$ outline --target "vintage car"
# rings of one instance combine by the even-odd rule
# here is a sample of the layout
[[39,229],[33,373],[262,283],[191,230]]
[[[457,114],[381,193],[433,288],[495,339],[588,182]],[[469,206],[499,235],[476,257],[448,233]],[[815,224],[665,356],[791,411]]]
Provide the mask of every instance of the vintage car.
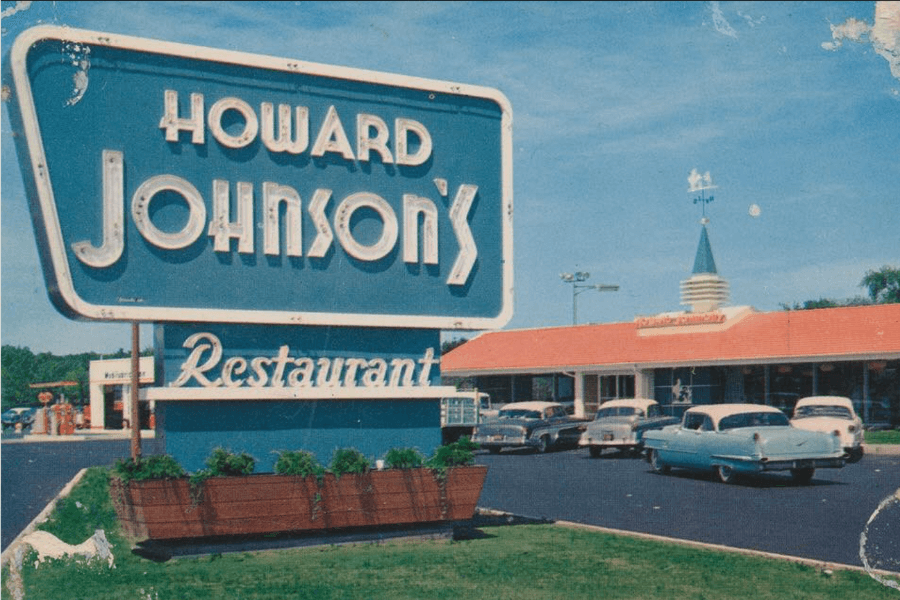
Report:
[[2,425],[3,429],[12,428],[21,423],[22,429],[27,429],[33,424],[36,412],[35,408],[25,407],[16,407],[3,412],[2,417]]
[[588,424],[579,441],[579,445],[589,449],[590,456],[595,458],[600,456],[604,448],[609,448],[639,453],[643,447],[643,436],[646,431],[680,423],[680,418],[664,416],[659,404],[653,400],[641,398],[611,400],[603,403],[597,412],[593,421]]
[[784,413],[775,407],[755,404],[718,404],[692,407],[685,412],[680,424],[646,432],[644,438],[647,459],[655,473],[667,473],[672,467],[716,472],[721,482],[732,483],[738,476],[756,474],[766,471],[789,471],[796,483],[808,483],[812,478],[816,468],[839,468],[844,466],[846,458],[839,435],[798,429],[792,426]]
[[479,423],[474,430],[472,441],[495,454],[505,448],[531,448],[543,453],[554,447],[575,447],[588,421],[570,416],[562,404],[554,402],[531,401],[506,404],[500,408],[498,415],[495,419]]
[[832,396],[815,396],[799,399],[795,406],[791,423],[795,428],[813,431],[818,431],[827,433],[838,432],[849,463],[857,463],[863,456],[863,428],[861,420],[855,411],[852,401],[848,397]]

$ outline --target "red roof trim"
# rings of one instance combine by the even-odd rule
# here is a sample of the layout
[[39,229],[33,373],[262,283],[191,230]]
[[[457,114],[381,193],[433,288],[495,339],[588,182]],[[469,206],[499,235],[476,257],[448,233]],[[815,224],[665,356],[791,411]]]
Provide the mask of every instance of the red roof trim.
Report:
[[642,365],[769,362],[776,360],[852,359],[900,356],[900,304],[759,313],[755,311],[719,331],[692,331],[689,325],[682,332],[665,335],[641,336],[636,323],[618,323],[583,326],[498,331],[481,334],[442,357],[442,373],[539,370],[627,364]]

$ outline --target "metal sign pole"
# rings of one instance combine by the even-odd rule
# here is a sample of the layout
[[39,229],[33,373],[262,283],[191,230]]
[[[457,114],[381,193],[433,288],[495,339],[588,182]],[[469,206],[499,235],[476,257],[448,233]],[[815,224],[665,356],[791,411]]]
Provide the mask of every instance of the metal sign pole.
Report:
[[134,461],[140,460],[141,454],[140,420],[139,409],[139,397],[138,393],[139,383],[139,326],[137,322],[132,322],[132,329],[131,377],[131,456]]

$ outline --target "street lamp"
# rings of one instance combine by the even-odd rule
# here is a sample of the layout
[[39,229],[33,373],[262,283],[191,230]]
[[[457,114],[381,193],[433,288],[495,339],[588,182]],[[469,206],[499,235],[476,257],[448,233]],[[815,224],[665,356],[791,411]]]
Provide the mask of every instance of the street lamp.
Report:
[[561,273],[560,277],[564,282],[572,284],[573,294],[573,325],[577,325],[577,296],[586,291],[593,289],[599,292],[606,291],[618,291],[619,285],[599,284],[594,284],[580,285],[578,284],[585,281],[590,277],[590,273],[586,272],[576,272],[574,273]]

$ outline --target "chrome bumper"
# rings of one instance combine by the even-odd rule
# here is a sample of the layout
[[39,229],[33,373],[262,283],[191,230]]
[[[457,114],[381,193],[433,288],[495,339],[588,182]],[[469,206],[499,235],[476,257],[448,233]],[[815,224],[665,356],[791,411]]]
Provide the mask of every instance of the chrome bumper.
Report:
[[790,470],[796,469],[815,468],[842,468],[845,464],[846,460],[844,456],[833,458],[817,458],[805,459],[783,460],[771,460],[758,463],[760,471],[765,471]]

